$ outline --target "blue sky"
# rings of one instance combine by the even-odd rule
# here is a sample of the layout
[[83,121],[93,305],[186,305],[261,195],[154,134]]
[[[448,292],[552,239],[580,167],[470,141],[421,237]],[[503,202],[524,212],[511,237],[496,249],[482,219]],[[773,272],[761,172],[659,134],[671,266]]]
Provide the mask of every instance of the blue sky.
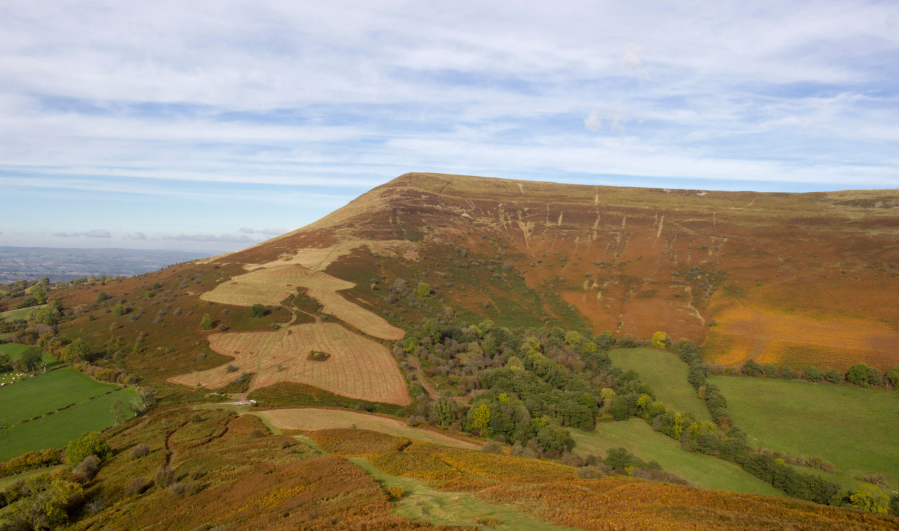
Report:
[[215,251],[234,250],[313,221],[369,189],[411,170],[581,183],[699,189],[795,191],[899,187],[899,2],[527,2],[512,2],[228,2],[6,2],[0,10],[0,245],[160,248]]

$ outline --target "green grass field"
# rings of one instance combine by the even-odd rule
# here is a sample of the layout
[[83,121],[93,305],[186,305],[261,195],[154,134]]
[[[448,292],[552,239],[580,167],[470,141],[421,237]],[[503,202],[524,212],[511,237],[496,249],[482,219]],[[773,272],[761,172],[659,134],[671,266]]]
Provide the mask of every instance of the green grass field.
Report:
[[[749,445],[758,445],[795,456],[819,456],[837,466],[837,473],[821,475],[853,489],[860,484],[859,478],[874,473],[887,474],[892,490],[896,490],[899,479],[899,392],[774,379],[735,377],[714,377],[709,380],[719,387],[727,400],[729,412],[736,424],[748,434]],[[811,471],[800,466],[799,471]]]
[[[0,401],[4,406],[0,411],[0,425],[6,426],[20,422],[73,403],[80,404],[88,399],[116,389],[115,385],[100,383],[68,366],[60,369],[21,380],[14,384],[0,387]],[[12,407],[5,407],[9,403]]]
[[750,494],[783,495],[783,493],[745,471],[737,465],[708,455],[687,452],[682,449],[680,444],[662,434],[653,431],[650,425],[640,419],[631,418],[627,421],[598,423],[595,432],[590,433],[574,429],[570,432],[577,443],[574,452],[580,455],[594,454],[599,457],[604,457],[610,448],[623,447],[645,461],[656,460],[664,470],[682,477],[702,487]]
[[633,370],[639,373],[642,381],[650,385],[656,394],[656,399],[682,413],[690,413],[698,420],[711,420],[710,414],[702,401],[697,398],[696,392],[688,381],[688,365],[680,360],[674,353],[644,348],[618,349],[610,351],[609,355],[613,363],[626,371]]
[[[11,360],[17,359],[26,349],[30,348],[30,345],[10,344],[0,344],[0,352],[9,354]],[[42,358],[44,363],[46,364],[49,369],[62,364],[57,359],[43,352]],[[2,376],[0,376],[0,382],[3,381]]]
[[[123,401],[127,406],[136,396],[136,391],[132,388],[124,388],[98,398],[80,403],[73,407],[37,420],[18,425],[13,428],[0,430],[0,461],[5,461],[29,451],[64,447],[70,441],[89,431],[99,431],[113,424],[115,420],[111,410],[113,404],[117,401]],[[6,404],[5,399],[0,398],[0,402]]]
[[35,306],[31,307],[7,311],[8,312],[0,312],[0,321],[26,319],[29,314],[34,310],[42,306]]

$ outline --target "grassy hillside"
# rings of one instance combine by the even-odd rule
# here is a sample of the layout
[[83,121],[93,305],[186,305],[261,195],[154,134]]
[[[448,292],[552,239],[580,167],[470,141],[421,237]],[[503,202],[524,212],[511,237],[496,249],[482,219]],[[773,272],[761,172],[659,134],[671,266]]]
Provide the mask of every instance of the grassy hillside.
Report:
[[855,479],[874,473],[886,474],[894,491],[899,485],[899,461],[897,451],[899,434],[899,393],[882,390],[869,390],[847,386],[839,386],[773,379],[732,377],[714,377],[709,380],[720,388],[728,403],[728,409],[736,424],[748,434],[750,446],[755,444],[794,456],[819,456],[837,466],[837,473],[826,475],[830,479],[855,488],[859,482]]
[[532,518],[507,506],[489,503],[469,493],[443,492],[429,487],[422,482],[414,479],[387,474],[379,470],[363,458],[350,458],[352,462],[367,472],[385,489],[396,488],[404,489],[405,494],[396,507],[395,512],[414,520],[427,521],[439,525],[466,526],[476,525],[481,522],[493,522],[489,529],[506,530],[560,531],[569,530],[574,528],[558,526]]
[[696,392],[687,380],[689,368],[686,363],[682,362],[677,355],[669,352],[643,348],[633,349],[618,349],[610,351],[609,355],[613,363],[626,371],[631,370],[638,372],[642,381],[650,385],[656,394],[656,399],[680,412],[692,414],[697,420],[712,420],[704,403],[696,397]]
[[676,474],[701,487],[751,494],[782,495],[777,489],[747,473],[737,465],[707,455],[685,452],[676,441],[656,432],[643,420],[632,418],[627,421],[598,423],[595,433],[591,433],[572,429],[572,435],[577,444],[575,452],[583,456],[590,454],[604,456],[609,449],[617,447],[624,447],[637,456],[647,461],[654,459],[660,463],[664,470]]

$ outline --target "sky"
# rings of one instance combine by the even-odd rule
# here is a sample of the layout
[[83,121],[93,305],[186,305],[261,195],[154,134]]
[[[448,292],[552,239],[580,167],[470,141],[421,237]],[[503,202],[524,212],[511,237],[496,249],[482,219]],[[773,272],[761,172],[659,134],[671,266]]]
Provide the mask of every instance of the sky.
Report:
[[211,252],[235,250],[306,225],[374,187],[409,171],[426,171],[572,183],[676,188],[799,192],[867,188],[899,188],[899,2],[814,1],[673,2],[389,1],[268,2],[198,1],[112,2],[0,2],[0,246],[157,248]]

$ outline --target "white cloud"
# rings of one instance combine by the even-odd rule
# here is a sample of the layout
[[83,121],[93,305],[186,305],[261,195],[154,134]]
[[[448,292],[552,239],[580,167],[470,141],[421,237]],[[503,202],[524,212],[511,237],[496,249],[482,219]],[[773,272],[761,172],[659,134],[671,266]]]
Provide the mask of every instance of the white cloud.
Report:
[[128,239],[135,240],[147,240],[147,237],[144,233],[140,232],[136,232],[134,233],[130,233],[126,235],[127,240]]
[[644,51],[641,46],[631,45],[624,53],[621,58],[622,65],[633,70],[639,69],[643,65],[641,58]]
[[110,238],[111,236],[109,232],[105,230],[101,229],[95,229],[84,233],[84,236],[91,238]]
[[171,235],[163,236],[164,240],[203,242],[216,242],[250,244],[258,243],[258,240],[255,240],[245,235],[237,235],[239,236],[225,234],[218,236],[210,234],[181,234],[177,235]]
[[597,111],[593,110],[590,114],[584,121],[584,125],[586,129],[593,131],[599,131],[602,127],[602,123],[601,114]]
[[[248,198],[292,209],[270,209],[272,219],[246,216],[254,225],[302,226],[313,216],[406,171],[421,170],[537,178],[611,174],[653,177],[675,181],[721,179],[893,188],[899,186],[899,132],[894,65],[899,58],[896,3],[823,0],[814,6],[773,1],[764,4],[706,3],[701,8],[680,2],[603,4],[574,0],[563,7],[525,0],[514,7],[463,0],[440,6],[378,1],[359,4],[341,0],[325,3],[227,2],[214,7],[166,0],[151,4],[102,0],[85,6],[53,6],[39,2],[19,2],[0,9],[0,188],[25,187],[42,196],[75,193],[94,199],[110,193],[141,196],[140,208],[173,214],[164,198],[212,203]],[[183,225],[221,244],[233,212],[222,211],[199,224],[166,219],[156,232],[177,234]],[[81,216],[96,201],[89,199],[57,211],[60,219],[79,219],[83,226],[113,226],[122,233],[152,226],[141,221],[124,228],[119,219]]]
[[254,234],[256,231],[254,229],[246,227],[239,228],[240,232],[247,234]]

